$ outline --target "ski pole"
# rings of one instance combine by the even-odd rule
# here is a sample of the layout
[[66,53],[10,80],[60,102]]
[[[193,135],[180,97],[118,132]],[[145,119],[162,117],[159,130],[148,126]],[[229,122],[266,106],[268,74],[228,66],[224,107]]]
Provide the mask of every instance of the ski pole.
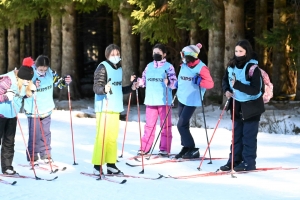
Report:
[[126,121],[125,125],[124,134],[122,146],[122,152],[120,156],[118,157],[121,158],[123,157],[124,146],[126,134],[127,126],[128,118],[130,110],[130,106],[132,93],[130,93],[129,98],[129,100],[127,110]]
[[[138,89],[136,89],[136,96],[137,102],[138,118],[139,127],[140,143],[141,148],[142,146],[142,139],[141,132],[140,117],[140,109],[139,104],[138,93]],[[144,174],[144,155],[142,152],[142,171],[138,173],[140,174]]]
[[171,103],[171,106],[169,108],[165,118],[162,125],[159,133],[154,144],[150,153],[149,157],[145,159],[149,160],[155,147],[159,137],[162,131],[162,127],[163,127],[165,123],[167,118],[168,118],[169,113],[175,100],[177,96],[177,91],[176,94],[175,94]]
[[[234,171],[235,173],[234,168],[234,129],[235,113],[235,99],[236,98],[232,97],[233,102],[232,109],[232,143],[231,147],[232,145],[231,154],[232,152],[231,159],[231,176],[232,178],[236,178],[238,177],[234,176]],[[232,73],[232,75],[235,82],[236,78],[235,73]],[[233,91],[233,97],[234,95],[234,89]]]
[[202,93],[200,85],[199,84],[200,97],[203,116],[204,121],[204,125],[206,134],[206,138],[209,152],[210,160],[211,161],[207,164],[212,164],[211,155],[209,144],[207,131],[206,122],[204,110],[204,107],[202,97]]
[[[36,94],[34,94],[34,101],[35,109],[34,120],[34,124],[35,124],[36,117],[35,119],[36,114],[38,117],[38,119],[40,127],[40,131],[41,131],[44,142],[45,147],[47,156],[49,161],[49,165],[51,170],[51,173],[55,173],[59,170],[57,169],[53,171],[52,162],[51,164],[50,158],[51,160],[49,151],[48,146],[46,143],[46,140],[44,132],[43,127],[39,114],[37,105],[36,100]],[[36,125],[34,125],[34,136],[35,136],[36,132],[35,134]],[[34,140],[35,142],[35,139]]]
[[73,165],[77,165],[79,164],[75,162],[75,157],[74,142],[74,136],[72,122],[72,110],[71,103],[70,90],[69,83],[68,85],[68,100],[69,104],[70,116],[70,125],[71,129],[72,143],[73,160]]
[[[168,126],[168,118],[167,121],[166,127],[167,141],[167,150],[168,158],[170,153],[169,150],[170,150],[169,145],[169,141]],[[168,88],[166,84],[166,102],[165,111],[167,114],[168,106]],[[168,78],[166,69],[165,72],[165,78]]]
[[202,158],[199,166],[199,167],[197,168],[200,172],[201,168],[203,162],[208,149],[210,146],[215,133],[221,120],[226,107],[227,107],[227,105],[229,101],[229,98],[226,102],[224,107],[221,113],[216,126],[210,140],[208,145]]
[[21,125],[20,121],[18,117],[18,113],[16,111],[13,101],[12,102],[12,106],[14,110],[17,120],[19,128],[20,128],[20,132],[21,132],[25,148],[26,148],[26,152],[30,161],[30,163],[32,167],[33,172],[36,179],[37,180],[41,180],[41,178],[37,177],[33,162],[31,162],[31,157],[28,149],[27,146],[25,139],[25,138]]
[[[95,180],[100,180],[102,179],[101,176],[103,172],[102,166],[104,153],[104,145],[105,141],[106,129],[106,122],[108,107],[108,99],[106,94],[106,110],[104,116],[104,129],[103,133],[102,146],[102,153],[100,163],[100,174],[98,179]],[[101,125],[101,119],[102,115],[100,113],[100,123]],[[111,78],[109,78],[107,82],[110,82],[111,80]],[[111,95],[112,93],[111,88],[109,92]],[[100,127],[99,125],[99,130],[100,128]]]

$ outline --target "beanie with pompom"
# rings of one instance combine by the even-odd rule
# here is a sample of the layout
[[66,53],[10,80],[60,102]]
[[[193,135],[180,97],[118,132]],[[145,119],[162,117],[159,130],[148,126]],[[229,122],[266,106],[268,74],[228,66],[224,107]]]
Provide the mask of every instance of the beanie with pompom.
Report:
[[199,52],[200,54],[200,49],[202,48],[202,44],[200,43],[199,43],[195,45],[191,45],[184,47],[182,50],[182,54],[183,52],[184,56],[189,56],[187,55],[194,57],[194,58],[198,58]]
[[34,63],[33,59],[31,57],[27,57],[23,59],[22,65],[19,69],[17,76],[22,79],[27,80],[32,80],[34,74],[32,66]]

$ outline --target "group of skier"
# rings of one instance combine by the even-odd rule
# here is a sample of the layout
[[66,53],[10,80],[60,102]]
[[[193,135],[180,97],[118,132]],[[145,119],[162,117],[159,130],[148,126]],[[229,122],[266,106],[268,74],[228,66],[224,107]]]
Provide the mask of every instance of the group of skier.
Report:
[[[146,66],[141,77],[131,76],[131,83],[127,86],[122,86],[121,50],[115,43],[106,47],[105,52],[106,60],[100,63],[95,71],[93,88],[95,95],[96,129],[96,135],[92,160],[94,167],[94,173],[98,175],[103,173],[102,165],[106,164],[108,174],[120,174],[124,173],[116,167],[117,155],[117,141],[119,130],[119,120],[120,114],[123,110],[123,94],[127,94],[141,87],[145,89],[146,121],[144,132],[138,152],[139,156],[149,154],[154,141],[158,116],[160,120],[161,134],[160,140],[159,151],[160,156],[167,156],[171,153],[172,137],[171,105],[176,96],[178,100],[178,118],[177,126],[181,139],[182,150],[175,155],[174,159],[200,158],[200,153],[190,131],[190,120],[197,107],[203,106],[203,97],[206,90],[215,87],[208,67],[198,58],[202,44],[185,46],[180,53],[181,59],[180,71],[177,79],[175,70],[172,64],[166,61],[167,51],[166,46],[162,44],[156,44],[152,50],[153,61]],[[51,149],[51,133],[50,129],[52,108],[54,108],[53,95],[53,86],[57,86],[61,89],[72,82],[71,76],[60,77],[51,69],[48,57],[41,55],[34,61],[30,58],[25,58],[19,70],[15,70],[0,76],[0,120],[1,160],[2,174],[16,174],[12,164],[14,153],[14,143],[17,121],[17,115],[23,103],[28,122],[29,132],[27,160],[34,164],[41,162],[52,162]],[[228,64],[222,83],[224,95],[229,99],[229,108],[234,126],[234,151],[229,153],[229,158],[226,164],[219,168],[224,171],[231,170],[233,166],[235,171],[256,170],[256,156],[258,127],[260,116],[264,111],[264,103],[262,99],[263,91],[263,83],[259,68],[255,69],[252,76],[248,75],[251,66],[257,64],[257,60],[250,44],[246,39],[236,43],[234,55]],[[177,90],[174,98],[171,92]]]

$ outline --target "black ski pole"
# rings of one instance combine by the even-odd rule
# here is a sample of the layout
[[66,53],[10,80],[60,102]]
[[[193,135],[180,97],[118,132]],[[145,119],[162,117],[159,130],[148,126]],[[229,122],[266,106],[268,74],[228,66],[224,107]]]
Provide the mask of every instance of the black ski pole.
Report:
[[206,122],[204,110],[204,107],[202,97],[201,87],[199,85],[200,97],[202,110],[204,122],[204,124],[206,135],[207,142],[209,153],[210,158],[210,162],[207,164],[212,164],[211,155],[209,144],[207,131]]
[[226,102],[224,107],[221,113],[218,121],[213,133],[209,142],[209,145],[208,145],[202,158],[198,168],[197,168],[200,172],[202,164],[205,158],[205,156],[209,147],[210,147],[211,143],[215,133],[222,118],[224,112],[226,108],[229,101],[229,98]]
[[[139,104],[138,93],[138,89],[136,89],[136,96],[137,102],[138,118],[139,127],[140,143],[141,148],[142,146],[142,139],[141,132],[140,117],[140,109]],[[144,155],[142,152],[142,171],[138,173],[140,174],[144,174]]]

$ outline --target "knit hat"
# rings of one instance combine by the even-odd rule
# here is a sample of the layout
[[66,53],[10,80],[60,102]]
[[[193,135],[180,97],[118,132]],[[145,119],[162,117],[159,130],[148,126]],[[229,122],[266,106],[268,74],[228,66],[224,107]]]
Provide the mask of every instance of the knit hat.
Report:
[[189,56],[187,55],[194,57],[194,58],[198,58],[198,54],[200,53],[200,50],[202,46],[203,45],[199,43],[195,45],[190,45],[185,47],[182,49],[183,57],[185,56]]
[[31,57],[27,57],[23,59],[23,61],[22,65],[19,69],[17,76],[22,79],[26,80],[30,80],[32,79],[34,74],[33,69],[32,67],[31,67],[34,63],[33,59]]

